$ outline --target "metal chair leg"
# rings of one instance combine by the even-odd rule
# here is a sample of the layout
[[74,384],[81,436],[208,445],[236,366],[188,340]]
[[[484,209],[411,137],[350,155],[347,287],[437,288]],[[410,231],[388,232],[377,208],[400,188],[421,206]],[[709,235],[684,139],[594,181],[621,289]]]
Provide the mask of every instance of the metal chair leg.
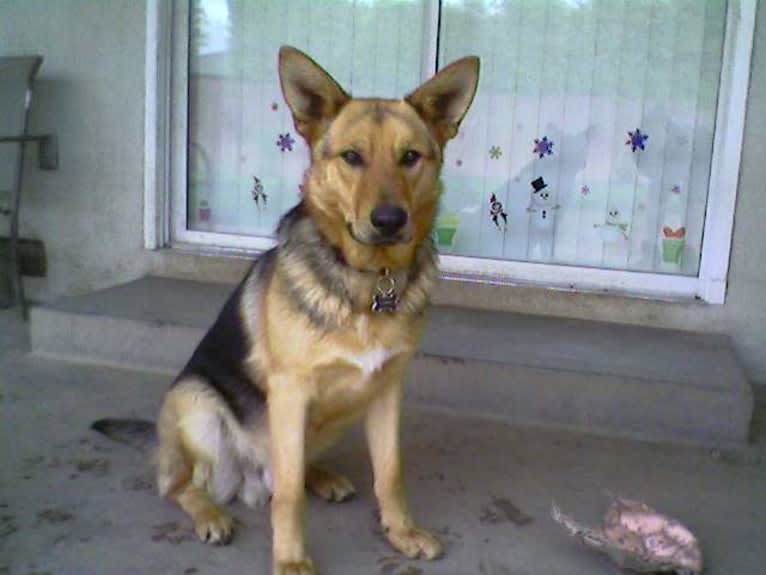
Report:
[[19,305],[22,317],[26,321],[28,317],[28,312],[25,297],[19,256],[18,252],[19,218],[21,199],[21,190],[23,179],[23,174],[25,154],[25,141],[20,141],[17,153],[17,166],[16,175],[13,188],[11,194],[10,245],[10,269],[13,285],[13,294],[14,302]]

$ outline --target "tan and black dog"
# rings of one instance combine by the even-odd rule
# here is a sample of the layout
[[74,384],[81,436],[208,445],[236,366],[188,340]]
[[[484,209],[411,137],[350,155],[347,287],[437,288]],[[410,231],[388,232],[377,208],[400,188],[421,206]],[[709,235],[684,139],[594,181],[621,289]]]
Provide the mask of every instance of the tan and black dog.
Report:
[[436,252],[430,237],[439,199],[439,178],[445,144],[455,134],[475,95],[480,62],[473,56],[456,61],[402,100],[351,98],[315,61],[292,47],[283,47],[279,54],[279,79],[296,128],[310,146],[311,164],[304,181],[304,198],[279,223],[276,247],[259,257],[166,395],[159,419],[158,483],[161,494],[178,503],[191,518],[199,537],[210,544],[229,542],[234,521],[220,505],[238,495],[248,506],[271,500],[273,535],[273,572],[278,575],[315,573],[303,539],[305,488],[329,501],[342,501],[355,493],[348,479],[316,465],[317,458],[354,421],[364,417],[382,526],[391,545],[409,557],[436,558],[441,552],[440,542],[412,520],[404,497],[399,440],[402,377],[416,350],[430,293],[437,276]]

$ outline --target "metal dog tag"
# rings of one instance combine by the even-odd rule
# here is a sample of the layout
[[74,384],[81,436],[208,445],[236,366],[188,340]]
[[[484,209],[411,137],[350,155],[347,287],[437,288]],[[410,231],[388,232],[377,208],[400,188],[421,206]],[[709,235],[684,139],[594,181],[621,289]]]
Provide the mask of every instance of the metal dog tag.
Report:
[[396,312],[399,302],[399,297],[396,292],[396,282],[387,269],[383,273],[379,278],[376,288],[376,292],[373,297],[371,308],[373,312]]

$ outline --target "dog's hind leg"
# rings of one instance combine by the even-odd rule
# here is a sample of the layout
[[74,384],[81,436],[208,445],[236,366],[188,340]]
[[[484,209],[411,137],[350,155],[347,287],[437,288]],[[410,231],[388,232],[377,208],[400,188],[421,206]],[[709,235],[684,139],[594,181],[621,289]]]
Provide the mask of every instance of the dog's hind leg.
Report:
[[345,427],[341,425],[336,426],[325,426],[321,433],[314,433],[307,440],[307,457],[308,461],[305,478],[306,489],[318,497],[328,502],[344,502],[353,498],[356,493],[353,483],[345,476],[327,469],[316,463],[321,454],[336,443]]
[[236,463],[224,437],[223,422],[217,409],[216,399],[191,385],[178,384],[169,392],[162,409],[158,424],[159,445],[158,460],[158,483],[160,494],[176,502],[192,519],[196,533],[202,541],[213,544],[226,544],[231,541],[234,521],[215,501],[226,501],[236,490],[241,479],[237,474]]
[[226,545],[232,541],[234,523],[233,518],[220,507],[214,503],[206,491],[198,487],[192,482],[188,482],[175,494],[174,499],[179,505],[193,520],[195,532],[203,542],[218,545]]
[[354,496],[356,492],[354,487],[350,480],[344,476],[324,469],[315,465],[310,465],[307,470],[306,475],[306,485],[309,491],[328,502],[344,502],[350,500]]

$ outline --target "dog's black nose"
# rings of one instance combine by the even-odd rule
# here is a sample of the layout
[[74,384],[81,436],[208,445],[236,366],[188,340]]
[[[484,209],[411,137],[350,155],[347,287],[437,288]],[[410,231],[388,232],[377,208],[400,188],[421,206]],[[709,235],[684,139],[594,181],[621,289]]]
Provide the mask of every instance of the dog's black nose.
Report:
[[380,205],[373,210],[370,215],[371,224],[381,233],[385,235],[391,235],[398,231],[407,223],[408,217],[407,212],[403,209],[399,207],[391,205]]

